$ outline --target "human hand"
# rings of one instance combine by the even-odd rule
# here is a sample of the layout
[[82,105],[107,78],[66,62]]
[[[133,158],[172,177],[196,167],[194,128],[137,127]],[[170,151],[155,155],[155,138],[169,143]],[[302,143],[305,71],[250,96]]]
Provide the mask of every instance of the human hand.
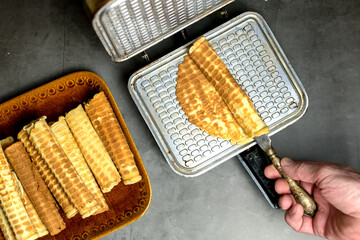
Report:
[[275,183],[275,189],[278,194],[282,195],[279,199],[279,204],[282,209],[286,210],[285,217],[286,222],[296,231],[315,235],[329,239],[344,239],[348,240],[353,239],[360,239],[360,174],[350,167],[344,166],[340,164],[336,164],[324,162],[295,162],[288,158],[284,158],[281,162],[282,167],[288,176],[298,181],[307,192],[312,195],[317,204],[317,212],[313,218],[309,217],[303,215],[303,207],[297,203],[291,194],[288,183],[282,178],[272,164],[265,168],[265,176],[272,179],[278,179]]

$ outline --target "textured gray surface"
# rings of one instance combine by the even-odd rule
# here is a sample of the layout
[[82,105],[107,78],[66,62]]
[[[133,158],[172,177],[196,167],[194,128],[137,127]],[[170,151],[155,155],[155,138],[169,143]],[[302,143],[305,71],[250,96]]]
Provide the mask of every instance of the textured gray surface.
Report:
[[[112,239],[318,239],[314,237],[296,233],[283,221],[283,211],[271,209],[238,160],[234,158],[198,178],[188,179],[178,176],[171,171],[134,104],[127,90],[127,81],[131,74],[146,64],[139,56],[122,63],[112,63],[104,50],[83,10],[81,1],[59,0],[26,1],[14,0],[0,2],[0,103],[21,93],[69,73],[81,70],[88,70],[99,74],[108,84],[118,104],[149,174],[153,189],[153,200],[147,213],[139,220],[103,238]],[[310,101],[309,110],[301,120],[276,135],[272,138],[279,155],[292,157],[297,160],[326,161],[343,163],[360,170],[360,129],[358,125],[360,117],[360,109],[358,105],[360,101],[360,4],[356,1],[312,1],[239,0],[227,7],[230,18],[249,10],[258,12],[265,18],[307,91]],[[197,24],[187,28],[190,40],[224,22],[218,12]],[[148,51],[153,61],[185,43],[178,35],[163,42]]]

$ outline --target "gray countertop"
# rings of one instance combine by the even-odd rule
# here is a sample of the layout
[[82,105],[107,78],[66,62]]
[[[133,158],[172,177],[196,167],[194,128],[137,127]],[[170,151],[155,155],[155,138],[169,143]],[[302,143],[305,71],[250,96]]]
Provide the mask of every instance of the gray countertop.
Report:
[[[91,23],[83,9],[81,1],[59,0],[47,0],[29,1],[13,0],[0,3],[0,103],[64,75],[77,71],[86,70],[94,72],[101,76],[109,86],[123,116],[148,172],[153,187],[153,198],[149,210],[141,219],[103,238],[112,239],[318,239],[312,236],[296,233],[285,223],[282,210],[276,210],[271,208],[237,158],[233,158],[205,174],[193,179],[182,178],[171,171],[130,96],[127,87],[127,82],[131,74],[147,64],[139,55],[121,63],[112,63],[92,28]],[[230,19],[246,11],[256,11],[264,17],[284,51],[308,93],[310,102],[308,112],[298,122],[275,135],[272,139],[279,155],[291,157],[296,160],[323,161],[343,163],[360,170],[360,130],[358,126],[360,117],[360,66],[360,5],[358,1],[308,1],[242,0],[233,3],[227,7]],[[226,21],[217,12],[187,29],[190,40],[195,38]],[[148,50],[151,59],[154,60],[186,43],[176,35]]]

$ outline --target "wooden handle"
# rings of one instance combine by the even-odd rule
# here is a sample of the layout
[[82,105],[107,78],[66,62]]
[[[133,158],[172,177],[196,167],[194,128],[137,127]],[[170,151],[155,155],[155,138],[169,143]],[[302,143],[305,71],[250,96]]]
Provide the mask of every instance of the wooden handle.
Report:
[[271,146],[266,152],[267,156],[271,159],[272,163],[278,171],[280,173],[281,177],[285,179],[288,183],[290,187],[291,192],[298,203],[302,205],[304,209],[304,213],[312,217],[315,215],[317,207],[315,202],[313,198],[300,186],[298,182],[289,177],[283,170],[280,163],[280,159],[273,148]]

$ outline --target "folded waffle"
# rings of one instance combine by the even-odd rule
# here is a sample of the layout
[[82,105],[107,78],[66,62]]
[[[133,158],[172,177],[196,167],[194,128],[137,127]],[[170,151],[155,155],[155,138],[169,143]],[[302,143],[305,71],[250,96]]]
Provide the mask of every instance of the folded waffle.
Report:
[[41,177],[36,168],[31,161],[24,147],[21,142],[17,142],[6,149],[5,153],[14,170],[21,182],[25,192],[33,205],[43,223],[44,223],[49,232],[52,236],[57,234],[65,228],[65,224],[58,211],[57,206],[47,187],[46,186],[44,181]]
[[10,166],[3,151],[3,146],[9,144],[5,142],[10,142],[14,141],[9,139],[2,140],[0,144],[0,204],[3,211],[10,224],[16,239],[34,239],[38,238],[38,234],[31,221],[23,204],[16,188],[16,185],[14,181]]
[[106,149],[119,171],[124,184],[127,185],[135,183],[142,179],[135,162],[134,157],[127,142],[124,134],[112,108],[103,91],[93,97],[85,106],[85,109],[95,129]]
[[34,123],[34,126],[31,130],[29,139],[41,156],[46,162],[73,204],[82,216],[87,214],[91,215],[101,207],[99,206],[82,181],[74,167],[65,154],[56,139],[50,128],[46,122],[44,116]]
[[7,218],[2,208],[0,206],[0,228],[3,235],[5,239],[6,240],[16,240],[14,233],[11,227],[10,223]]
[[96,132],[91,123],[82,106],[80,104],[78,107],[72,110],[66,114],[65,118],[68,125],[75,138],[82,153],[97,181],[103,193],[109,192],[112,188],[118,184],[121,180],[120,176],[115,166]]
[[205,38],[206,37],[202,37],[197,40],[189,50],[189,55],[204,74],[208,80],[215,88],[222,98],[238,123],[248,137],[252,138],[269,132],[269,129],[258,114],[250,99],[235,80],[226,66]]
[[189,120],[189,122],[194,124],[201,129],[213,136],[225,139],[230,140],[234,143],[244,143],[251,140],[245,134],[234,118],[221,97],[212,84],[207,80],[205,76],[190,57],[186,56],[183,62],[178,66],[179,70],[177,73],[178,77],[177,79],[176,94],[179,103]]
[[[44,159],[40,155],[32,144],[29,139],[29,134],[31,130],[34,126],[34,121],[24,127],[19,133],[17,137],[24,145],[31,159],[32,164],[35,172],[35,166],[39,174],[40,172],[41,177],[59,204],[66,215],[67,218],[70,218],[76,215],[78,211],[73,205],[64,190]],[[44,191],[47,199],[57,206],[55,201],[51,195],[51,194]]]
[[[103,212],[109,209],[109,208],[102,193],[81,152],[63,116],[61,116],[58,121],[51,125],[51,130],[55,136],[58,142],[66,155],[75,168],[80,177],[89,191],[93,196],[96,201],[100,206],[100,207],[95,214]],[[84,218],[88,216],[82,216]]]
[[[36,231],[37,231],[38,237],[41,237],[46,235],[50,232],[48,232],[46,227],[41,220],[32,203],[28,197],[27,193],[25,192],[21,183],[14,171],[12,171],[13,178],[16,186],[16,188],[24,206],[31,221]],[[4,152],[10,163],[9,157],[7,154],[8,147]]]

